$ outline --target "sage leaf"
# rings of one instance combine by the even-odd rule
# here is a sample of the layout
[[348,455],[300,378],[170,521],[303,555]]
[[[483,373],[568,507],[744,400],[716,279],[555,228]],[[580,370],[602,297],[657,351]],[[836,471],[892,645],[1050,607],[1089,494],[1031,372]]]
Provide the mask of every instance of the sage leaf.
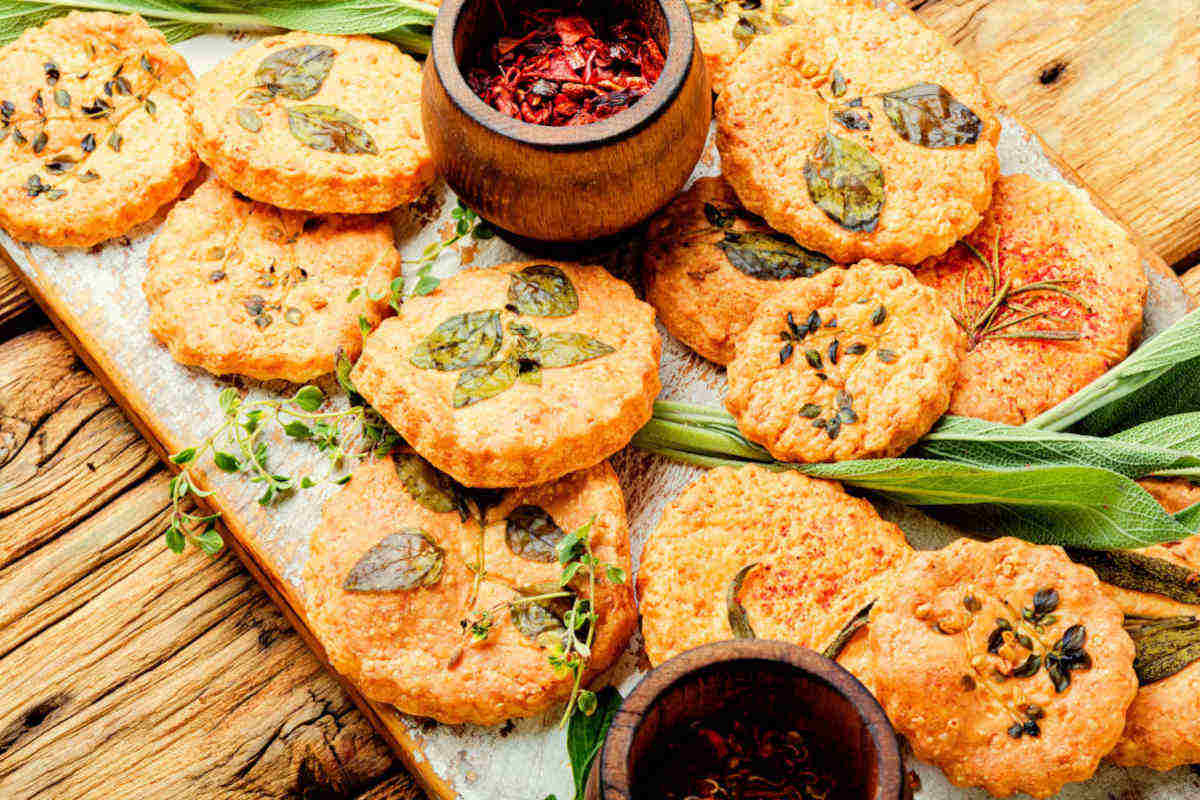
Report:
[[1068,554],[1071,559],[1092,569],[1102,581],[1129,590],[1160,595],[1182,603],[1200,605],[1200,573],[1173,562],[1136,552],[1069,549]]
[[1124,443],[1144,444],[1172,450],[1190,453],[1200,453],[1200,411],[1162,417],[1113,434],[1108,439]]
[[557,368],[566,367],[598,358],[616,352],[614,348],[592,337],[579,333],[563,332],[543,335],[529,353],[527,357],[543,368]]
[[396,473],[410,497],[423,507],[436,513],[458,512],[463,521],[469,518],[470,513],[467,499],[460,485],[449,476],[439,471],[424,458],[414,453],[395,453],[393,457]]
[[870,614],[875,602],[871,602],[857,613],[837,635],[822,653],[825,657],[836,661],[846,646],[853,638],[857,632],[868,625]]
[[507,301],[518,314],[541,317],[563,317],[573,315],[578,309],[578,296],[570,279],[559,267],[544,264],[531,266],[511,274]]
[[517,630],[528,639],[545,648],[566,645],[569,635],[563,619],[574,605],[567,596],[539,599],[527,599],[542,595],[569,592],[555,584],[540,584],[518,590],[526,599],[510,603],[510,616]]
[[441,323],[419,343],[410,360],[417,368],[453,371],[482,364],[488,361],[499,351],[503,335],[499,311],[477,311],[452,316]]
[[575,789],[575,800],[583,800],[592,763],[603,744],[616,713],[624,700],[616,688],[609,686],[596,693],[597,707],[592,714],[573,713],[568,723],[567,734],[567,750],[572,771]]
[[726,594],[727,614],[730,628],[735,638],[744,639],[751,639],[756,638],[748,619],[747,611],[737,598],[739,592],[746,577],[759,564],[751,563],[741,568],[728,584]]
[[859,232],[871,232],[876,229],[885,198],[885,183],[881,165],[866,148],[854,141],[826,132],[821,137],[806,161],[804,171],[810,197],[815,205],[831,219],[848,230]]
[[834,264],[832,260],[820,253],[806,249],[782,234],[751,232],[726,232],[723,240],[717,244],[732,265],[747,275],[760,280],[785,280],[811,277],[822,272]]
[[882,101],[885,114],[895,131],[909,143],[928,148],[946,148],[978,142],[983,123],[974,112],[939,85],[930,83],[920,83],[883,94]]
[[332,48],[321,45],[301,45],[274,52],[261,61],[255,73],[255,83],[266,88],[271,92],[293,100],[307,100],[317,93],[330,71],[336,54]]
[[692,0],[688,5],[694,22],[707,22],[721,19],[724,15],[726,0]]
[[309,148],[322,151],[351,155],[364,154],[377,155],[379,151],[373,139],[365,130],[359,120],[350,114],[333,106],[323,105],[290,106],[287,110],[290,131],[296,139]]
[[351,592],[377,592],[406,591],[434,585],[440,580],[444,567],[444,551],[423,531],[413,528],[389,535],[365,553],[351,569],[343,585],[343,590]]
[[530,561],[548,563],[558,563],[557,545],[563,540],[565,533],[545,510],[535,505],[522,505],[513,510],[506,519],[506,544],[515,555]]
[[1135,642],[1136,654],[1133,666],[1141,686],[1154,683],[1176,674],[1200,659],[1200,621],[1190,615],[1160,619],[1127,617],[1125,623],[1126,630]]
[[454,408],[463,408],[493,397],[512,387],[518,376],[518,366],[514,361],[506,359],[464,369],[460,374],[453,393],[452,403]]

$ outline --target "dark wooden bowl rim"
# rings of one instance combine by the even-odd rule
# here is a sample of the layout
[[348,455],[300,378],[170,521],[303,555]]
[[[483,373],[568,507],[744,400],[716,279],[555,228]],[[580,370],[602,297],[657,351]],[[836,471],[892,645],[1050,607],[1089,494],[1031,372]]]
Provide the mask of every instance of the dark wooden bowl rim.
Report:
[[685,84],[692,66],[695,43],[690,11],[685,0],[655,0],[663,11],[668,33],[668,50],[662,74],[649,93],[632,106],[604,120],[586,125],[565,127],[538,125],[513,118],[489,106],[467,84],[455,54],[454,37],[465,6],[474,0],[446,0],[441,4],[432,35],[431,57],[439,79],[452,102],[478,124],[498,134],[522,143],[542,148],[558,150],[584,149],[608,144],[624,139],[653,122],[673,103]]
[[857,712],[874,744],[877,775],[876,800],[889,800],[900,795],[905,785],[904,767],[897,737],[884,711],[875,698],[852,674],[833,661],[811,650],[788,643],[764,640],[736,640],[710,644],[682,653],[650,672],[625,700],[615,716],[610,732],[598,758],[599,797],[604,797],[607,789],[619,787],[632,795],[634,777],[625,763],[639,725],[660,698],[697,673],[738,662],[765,661],[791,666],[808,677],[831,688],[845,699]]

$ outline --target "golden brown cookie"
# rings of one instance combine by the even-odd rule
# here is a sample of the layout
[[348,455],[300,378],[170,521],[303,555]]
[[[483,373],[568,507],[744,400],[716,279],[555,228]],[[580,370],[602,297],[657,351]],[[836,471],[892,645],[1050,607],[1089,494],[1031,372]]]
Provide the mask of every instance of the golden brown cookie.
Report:
[[366,36],[333,36],[295,32],[265,39],[234,54],[200,78],[190,109],[191,134],[200,157],[227,183],[251,198],[281,207],[327,213],[380,213],[418,198],[434,179],[432,156],[425,141],[420,116],[420,70],[415,61],[392,44]]
[[1093,572],[1070,561],[1059,547],[1036,547],[1009,537],[986,543],[962,539],[939,551],[918,553],[892,577],[872,613],[868,639],[872,654],[877,695],[897,731],[908,739],[916,756],[941,768],[955,785],[980,787],[1000,798],[1021,791],[1038,798],[1051,796],[1067,783],[1087,779],[1118,740],[1138,682],[1133,670],[1134,645],[1122,627],[1123,613],[1105,594]]
[[[638,577],[638,595],[646,653],[655,666],[682,652],[706,643],[747,636],[788,641],[819,650],[825,649],[860,611],[875,598],[884,577],[912,553],[900,529],[881,519],[867,501],[847,495],[837,483],[811,479],[794,472],[777,472],[754,466],[714,469],[688,487],[668,506],[642,554]],[[847,668],[862,670],[865,663],[847,647]]]
[[755,38],[776,29],[793,24],[795,19],[787,13],[792,0],[748,0],[691,0],[688,4],[691,11],[696,38],[701,48],[714,93],[722,92],[727,73],[734,61]]
[[822,272],[833,264],[827,257],[800,247],[789,238],[775,232],[742,208],[731,188],[720,178],[703,178],[664,209],[648,226],[643,264],[646,295],[670,333],[704,357],[721,365],[733,359],[735,337],[747,326],[757,305],[787,284]]
[[[314,533],[304,579],[308,616],[333,665],[373,700],[393,704],[402,711],[448,723],[496,724],[510,718],[532,716],[566,699],[574,682],[569,672],[552,668],[549,659],[562,635],[560,597],[530,605],[525,597],[592,591],[580,573],[566,590],[557,584],[562,568],[549,550],[565,535],[594,518],[588,537],[593,554],[603,562],[629,571],[629,549],[623,498],[613,469],[605,462],[552,485],[512,492],[487,511],[483,540],[487,579],[476,582],[480,536],[476,505],[462,500],[461,489],[411,453],[359,466],[348,485],[325,504],[321,524]],[[636,621],[631,587],[597,577],[594,593],[598,622],[585,681],[609,666],[624,649]],[[480,640],[472,641],[462,622],[488,625]]]
[[1140,333],[1148,283],[1139,254],[1126,232],[1096,209],[1081,190],[1016,174],[997,181],[993,201],[982,224],[943,256],[929,260],[913,271],[919,280],[937,290],[968,337],[968,348],[951,401],[950,413],[1018,425],[1051,408],[1123,360]]
[[961,354],[962,336],[935,293],[915,280],[907,269],[864,261],[848,269],[831,269],[813,278],[792,282],[759,306],[749,327],[737,338],[735,359],[729,364],[726,406],[747,438],[762,445],[778,460],[812,462],[897,456],[918,440],[946,410]]
[[747,208],[800,243],[845,264],[865,258],[908,264],[942,253],[977,225],[989,202],[998,167],[996,145],[1001,127],[978,76],[941,35],[927,29],[903,8],[889,12],[861,2],[821,3],[805,0],[787,9],[797,23],[756,39],[736,61],[717,100],[718,144],[725,176]]
[[463,272],[443,282],[435,293],[407,301],[397,318],[385,322],[368,341],[351,377],[357,389],[420,454],[468,486],[526,486],[545,482],[595,464],[625,446],[650,417],[659,387],[658,368],[661,346],[651,307],[635,298],[632,289],[600,268],[553,262],[527,262]]
[[242,197],[214,177],[209,179],[188,199],[175,206],[149,249],[144,290],[150,309],[149,328],[179,362],[203,368],[215,374],[241,374],[262,380],[281,379],[301,383],[333,371],[339,349],[352,359],[362,350],[362,325],[374,328],[388,311],[386,299],[370,300],[383,295],[402,268],[389,221],[383,216],[316,215],[283,210]]
[[0,51],[0,226],[15,238],[53,246],[89,246],[121,234],[152,217],[159,208],[176,197],[196,173],[199,164],[188,141],[184,104],[194,82],[185,61],[168,45],[162,33],[149,27],[138,15],[74,12],[30,29]]

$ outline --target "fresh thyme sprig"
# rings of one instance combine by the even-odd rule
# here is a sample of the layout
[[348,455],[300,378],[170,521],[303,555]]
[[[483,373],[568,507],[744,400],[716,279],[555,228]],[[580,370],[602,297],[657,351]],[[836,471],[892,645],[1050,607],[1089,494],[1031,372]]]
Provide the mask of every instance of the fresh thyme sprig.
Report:
[[416,280],[408,296],[424,296],[436,290],[441,280],[431,274],[433,267],[444,252],[468,236],[478,240],[491,239],[495,234],[494,230],[472,210],[468,208],[460,200],[450,214],[455,221],[454,232],[447,238],[431,243],[427,246],[419,259],[404,262],[418,266]]

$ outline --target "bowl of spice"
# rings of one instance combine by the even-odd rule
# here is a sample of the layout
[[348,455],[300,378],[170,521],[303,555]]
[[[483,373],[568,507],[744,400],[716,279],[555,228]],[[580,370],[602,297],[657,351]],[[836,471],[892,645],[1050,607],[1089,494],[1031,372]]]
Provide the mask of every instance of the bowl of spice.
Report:
[[908,797],[904,766],[897,738],[879,703],[849,672],[816,652],[790,644],[764,640],[736,640],[703,646],[679,655],[651,672],[623,703],[616,714],[589,783],[589,800],[696,800],[703,798],[758,800],[901,800]]
[[702,152],[712,115],[710,86],[685,0],[539,0],[445,0],[440,7],[423,82],[423,125],[439,171],[461,200],[497,227],[528,239],[552,242],[580,242],[612,235],[636,225],[667,203],[686,182]]

